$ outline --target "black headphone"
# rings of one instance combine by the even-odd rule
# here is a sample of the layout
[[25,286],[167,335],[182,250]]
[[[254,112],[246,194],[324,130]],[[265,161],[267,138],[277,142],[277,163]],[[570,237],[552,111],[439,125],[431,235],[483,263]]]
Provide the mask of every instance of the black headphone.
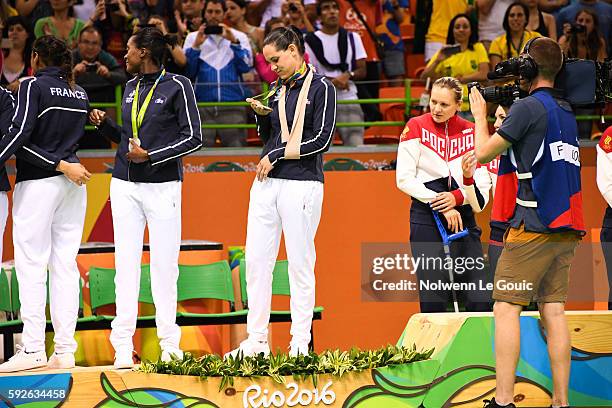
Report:
[[530,48],[533,44],[539,37],[536,37],[529,40],[525,45],[523,52],[519,58],[519,73],[521,77],[529,81],[530,81],[536,78],[538,74],[538,66],[534,59],[529,53]]

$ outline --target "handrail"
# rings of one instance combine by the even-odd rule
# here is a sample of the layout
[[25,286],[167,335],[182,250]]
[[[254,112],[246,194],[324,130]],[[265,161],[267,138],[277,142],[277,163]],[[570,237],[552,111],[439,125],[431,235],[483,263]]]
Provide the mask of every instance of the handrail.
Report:
[[[352,100],[338,100],[337,104],[353,104],[357,105],[368,104],[391,103],[404,103],[405,107],[404,111],[406,116],[410,117],[411,109],[419,106],[420,98],[412,98],[411,93],[413,79],[404,79],[405,91],[405,98],[372,98]],[[115,87],[115,101],[102,103],[100,102],[93,102],[89,105],[94,108],[114,108],[116,115],[118,125],[122,125],[123,121],[121,112],[122,104],[122,87],[119,85]],[[406,122],[394,121],[365,121],[361,122],[338,122],[335,127],[372,127],[395,126],[404,126]],[[256,124],[218,124],[202,123],[202,129],[252,129],[256,128]],[[197,102],[198,107],[226,107],[249,106],[249,103],[242,101],[234,101],[232,102]],[[598,120],[603,116],[597,115],[577,115],[575,119],[579,121]],[[268,92],[269,86],[267,83],[262,83],[263,92]],[[603,118],[607,120],[612,120],[612,115],[604,115]],[[92,126],[88,125],[84,129],[89,130],[96,129]],[[489,121],[494,121],[494,118],[489,118]]]

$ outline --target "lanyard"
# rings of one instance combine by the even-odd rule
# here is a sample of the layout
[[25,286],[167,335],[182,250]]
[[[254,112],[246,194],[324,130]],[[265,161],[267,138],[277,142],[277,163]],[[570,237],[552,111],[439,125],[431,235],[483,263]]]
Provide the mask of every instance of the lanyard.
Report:
[[138,109],[139,94],[139,90],[140,80],[138,82],[135,91],[132,103],[131,112],[131,121],[133,138],[138,140],[138,131],[141,126],[143,121],[144,115],[147,109],[153,94],[160,80],[162,79],[166,72],[164,68],[161,73],[150,90],[143,102],[142,106]]
[[306,74],[308,70],[308,65],[304,61],[300,68],[289,78],[285,80],[278,79],[275,83],[275,85],[272,90],[263,93],[255,96],[252,98],[264,101],[268,99],[275,94],[281,89],[283,85],[290,87],[293,83],[295,81]]

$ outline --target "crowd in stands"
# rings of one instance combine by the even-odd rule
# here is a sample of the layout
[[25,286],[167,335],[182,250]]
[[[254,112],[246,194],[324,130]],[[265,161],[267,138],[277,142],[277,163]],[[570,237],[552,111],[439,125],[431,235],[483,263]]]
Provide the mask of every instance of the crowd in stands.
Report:
[[[378,97],[380,86],[398,86],[404,78],[436,79],[443,76],[453,76],[465,84],[472,82],[487,83],[486,74],[500,61],[519,55],[525,43],[534,37],[547,36],[559,42],[567,57],[603,61],[611,52],[612,0],[220,0],[0,0],[0,23],[3,35],[0,57],[0,84],[13,92],[17,91],[20,79],[31,75],[30,63],[31,43],[41,35],[53,35],[65,40],[73,50],[74,74],[77,83],[87,91],[91,102],[111,102],[115,100],[115,87],[128,81],[124,59],[126,43],[132,33],[144,26],[156,26],[163,32],[176,35],[178,43],[169,53],[165,66],[168,71],[185,75],[193,81],[198,102],[237,102],[262,91],[261,84],[274,82],[277,77],[261,53],[264,36],[276,27],[291,26],[305,37],[307,60],[332,80],[338,91],[338,100],[352,100]],[[253,122],[245,106],[206,106],[199,107],[203,123],[229,125]],[[382,119],[376,104],[338,104],[338,122],[362,122]],[[204,129],[205,145],[247,146],[247,129]],[[339,137],[344,145],[361,145],[364,140],[364,126],[338,128]],[[105,147],[95,144],[84,141],[83,147]]]

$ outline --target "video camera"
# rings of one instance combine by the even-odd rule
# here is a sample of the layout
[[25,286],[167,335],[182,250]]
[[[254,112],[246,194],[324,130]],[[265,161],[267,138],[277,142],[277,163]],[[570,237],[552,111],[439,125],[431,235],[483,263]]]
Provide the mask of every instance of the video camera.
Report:
[[[555,81],[555,88],[563,90],[565,99],[574,107],[591,107],[601,105],[608,101],[612,101],[612,61],[609,57],[605,62],[598,62],[590,60],[574,59],[566,59]],[[528,95],[528,93],[520,88],[520,78],[531,79],[535,77],[533,69],[524,57],[515,57],[501,62],[496,65],[494,70],[487,74],[487,78],[491,80],[501,79],[516,80],[512,85],[483,87],[475,82],[468,84],[468,94],[472,87],[476,87],[487,102],[509,106],[515,101]]]

